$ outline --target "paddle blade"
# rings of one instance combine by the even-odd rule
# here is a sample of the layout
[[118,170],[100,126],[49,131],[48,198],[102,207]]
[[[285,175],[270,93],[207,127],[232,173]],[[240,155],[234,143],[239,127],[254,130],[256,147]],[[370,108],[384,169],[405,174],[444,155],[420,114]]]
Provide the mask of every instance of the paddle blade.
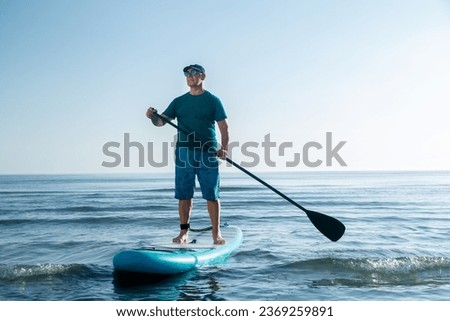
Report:
[[334,242],[338,241],[343,235],[345,231],[345,226],[338,220],[334,218],[314,211],[306,210],[305,212],[312,223],[319,231],[329,239]]

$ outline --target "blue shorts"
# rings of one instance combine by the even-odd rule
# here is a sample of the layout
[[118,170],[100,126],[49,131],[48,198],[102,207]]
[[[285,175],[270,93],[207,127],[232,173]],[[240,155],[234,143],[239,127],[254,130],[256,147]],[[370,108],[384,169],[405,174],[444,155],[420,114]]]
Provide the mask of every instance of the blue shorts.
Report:
[[219,167],[219,160],[214,153],[203,151],[200,149],[190,149],[186,147],[177,147],[175,150],[175,198],[181,200],[193,199],[196,175],[199,182],[203,198],[207,200],[216,200],[220,198],[220,194],[219,190],[220,186]]

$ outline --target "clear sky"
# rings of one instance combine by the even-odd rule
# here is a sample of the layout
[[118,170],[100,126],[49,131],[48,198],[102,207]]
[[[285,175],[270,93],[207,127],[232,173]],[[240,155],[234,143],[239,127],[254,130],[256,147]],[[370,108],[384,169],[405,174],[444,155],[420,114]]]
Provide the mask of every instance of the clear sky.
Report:
[[[188,1],[138,0],[132,1],[0,0],[0,174],[31,173],[158,172],[171,171],[172,165],[162,168],[150,166],[140,167],[137,148],[131,149],[130,168],[124,168],[124,135],[143,145],[148,153],[148,142],[153,142],[153,159],[162,161],[163,143],[173,141],[174,130],[168,127],[156,128],[144,117],[148,105],[163,111],[173,98],[187,91],[181,68],[192,63],[202,64],[206,69],[206,88],[221,99],[228,113],[232,140],[241,146],[247,142],[259,143],[257,147],[246,150],[259,154],[260,161],[255,170],[450,170],[450,58],[450,2],[433,0],[375,1],[310,0]],[[322,149],[309,148],[309,161],[323,160],[322,165],[311,169],[302,162],[293,167],[285,166],[311,142],[321,144]],[[343,167],[334,159],[331,166],[326,166],[326,132],[332,133],[332,148],[342,141],[347,141],[338,152],[347,165]],[[122,156],[121,166],[104,168],[101,162],[114,160],[103,153],[103,146],[109,142],[117,142],[122,147],[113,150]],[[265,165],[262,144],[267,133],[276,145],[269,156],[277,167]],[[235,161],[252,161],[239,147],[231,152]],[[279,145],[292,142],[292,147],[280,156]],[[169,164],[173,158],[169,150]]]

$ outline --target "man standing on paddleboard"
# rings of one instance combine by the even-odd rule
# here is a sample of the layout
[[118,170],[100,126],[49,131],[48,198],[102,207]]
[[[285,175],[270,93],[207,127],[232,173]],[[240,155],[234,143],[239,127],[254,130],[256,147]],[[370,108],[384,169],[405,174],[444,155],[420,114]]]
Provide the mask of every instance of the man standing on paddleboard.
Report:
[[[214,244],[224,244],[225,240],[221,237],[220,224],[220,217],[219,162],[218,158],[226,159],[229,139],[228,125],[226,120],[227,116],[220,99],[203,88],[203,84],[206,77],[205,69],[197,64],[187,66],[183,70],[187,84],[190,88],[189,92],[174,99],[165,111],[158,117],[156,108],[149,107],[146,114],[155,126],[162,126],[166,123],[162,118],[170,120],[177,119],[179,128],[175,153],[175,198],[179,200],[180,234],[172,239],[174,243],[186,243],[188,238],[190,217],[193,205],[193,198],[196,176],[200,184],[202,196],[207,202],[207,206],[212,226],[212,235]],[[221,144],[219,148],[216,136],[215,125],[216,121],[221,135]]]

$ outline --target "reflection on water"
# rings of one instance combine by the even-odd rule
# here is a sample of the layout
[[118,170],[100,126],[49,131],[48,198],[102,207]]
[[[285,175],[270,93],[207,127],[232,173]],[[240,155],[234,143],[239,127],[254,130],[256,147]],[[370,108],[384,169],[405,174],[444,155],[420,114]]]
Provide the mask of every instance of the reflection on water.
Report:
[[185,273],[171,276],[165,276],[140,273],[114,272],[113,277],[114,292],[117,296],[117,300],[154,300],[171,301],[175,300],[182,301],[198,301],[211,300],[218,301],[225,300],[216,294],[222,288],[211,270],[203,272],[200,270],[192,270]]

